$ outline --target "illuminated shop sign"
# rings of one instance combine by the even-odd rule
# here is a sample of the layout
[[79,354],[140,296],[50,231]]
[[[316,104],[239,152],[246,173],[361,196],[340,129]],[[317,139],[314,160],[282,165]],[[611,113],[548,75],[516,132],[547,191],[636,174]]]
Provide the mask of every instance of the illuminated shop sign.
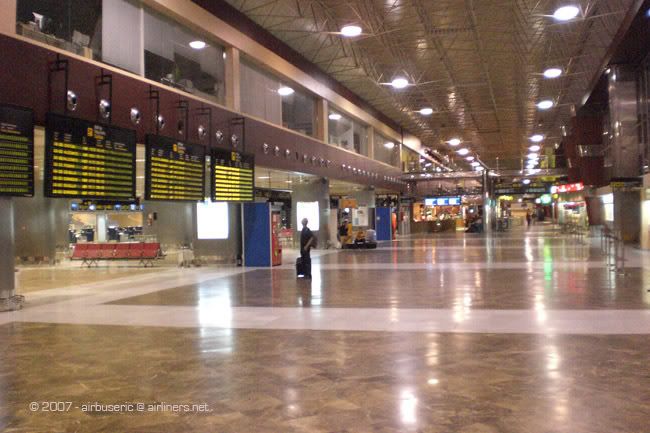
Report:
[[461,197],[436,197],[434,198],[425,198],[425,206],[457,206],[461,204]]
[[581,181],[577,183],[559,185],[555,185],[551,187],[551,193],[554,194],[559,193],[563,193],[576,192],[584,190],[584,185]]

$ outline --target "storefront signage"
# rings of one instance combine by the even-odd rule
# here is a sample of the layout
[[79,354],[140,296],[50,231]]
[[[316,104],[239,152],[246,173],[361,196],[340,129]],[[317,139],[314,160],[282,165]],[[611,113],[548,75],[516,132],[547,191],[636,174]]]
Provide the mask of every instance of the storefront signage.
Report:
[[549,192],[549,184],[545,182],[534,181],[527,184],[520,182],[500,182],[495,185],[495,194],[498,195],[533,194],[544,194]]
[[205,146],[189,144],[170,138],[153,135],[146,135],[145,198],[149,200],[180,201],[202,201],[205,197]]
[[621,189],[640,188],[642,184],[642,180],[640,178],[632,177],[615,177],[610,180],[610,187],[614,189]]
[[136,136],[135,131],[110,126],[74,118],[66,117],[50,113],[47,117],[45,157],[45,196],[50,197],[120,200],[135,200],[135,184]]
[[340,198],[340,203],[339,207],[342,209],[352,209],[357,208],[358,204],[356,199],[352,198],[342,198],[341,200]]
[[211,167],[212,179],[211,184],[213,201],[238,202],[248,202],[254,200],[254,156],[240,153],[240,152],[218,149],[212,149],[211,156]]
[[584,185],[582,182],[578,182],[578,183],[555,185],[551,187],[551,192],[552,194],[561,193],[578,192],[584,190]]
[[32,110],[10,106],[2,105],[0,109],[0,196],[7,196],[30,197],[34,195],[34,177],[33,160],[34,150],[33,139],[34,123]]
[[551,203],[552,201],[552,196],[549,194],[544,194],[539,197],[541,204],[547,205]]
[[144,205],[138,203],[107,201],[95,201],[85,200],[81,202],[73,202],[70,207],[71,211],[140,211],[144,210]]
[[425,206],[457,206],[461,204],[461,197],[435,197],[433,198],[425,198]]

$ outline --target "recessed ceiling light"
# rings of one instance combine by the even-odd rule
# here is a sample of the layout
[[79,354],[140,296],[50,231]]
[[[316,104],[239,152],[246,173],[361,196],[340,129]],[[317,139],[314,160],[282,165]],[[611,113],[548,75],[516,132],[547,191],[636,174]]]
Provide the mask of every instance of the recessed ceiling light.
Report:
[[458,153],[459,154],[463,156],[468,154],[469,153],[469,149],[466,148],[462,148],[457,151]]
[[481,165],[478,161],[475,161],[470,164],[474,167],[477,167]]
[[409,84],[408,80],[407,79],[402,77],[394,78],[391,82],[392,87],[396,89],[402,89],[408,86]]
[[540,134],[536,134],[530,137],[531,142],[532,141],[538,143],[536,142],[541,142],[544,138],[544,136]]
[[532,152],[537,152],[542,148],[538,145],[533,145],[529,147],[529,150]]
[[331,120],[340,120],[342,117],[342,115],[337,113],[330,113],[328,117]]
[[293,89],[290,87],[286,86],[282,86],[276,91],[282,96],[286,96],[290,95],[294,93],[294,89]]
[[552,100],[541,100],[537,105],[538,108],[542,110],[546,110],[552,107],[553,107],[554,103]]
[[393,149],[395,147],[395,143],[393,142],[386,142],[385,144],[384,142],[384,147],[386,147],[388,149]]
[[468,161],[472,161],[476,158],[473,156],[467,156],[466,159]]
[[433,113],[433,109],[429,107],[427,107],[420,109],[419,112],[422,116],[423,115],[427,116],[432,114]]
[[526,185],[527,185],[531,183],[531,180],[529,179],[525,179],[521,182]]
[[195,40],[190,42],[189,41],[189,46],[194,49],[199,50],[200,50],[206,47],[207,43],[201,40]]
[[448,141],[448,143],[449,145],[454,146],[458,146],[461,142],[462,141],[458,138],[453,138]]
[[356,25],[347,25],[343,27],[342,27],[340,31],[343,36],[348,37],[355,37],[361,35],[362,31],[362,28]]
[[533,152],[528,154],[528,158],[529,160],[533,160],[538,159],[539,155],[536,153]]
[[554,18],[559,21],[566,21],[570,20],[574,18],[578,15],[580,11],[578,7],[574,5],[568,5],[557,8],[553,14]]
[[551,79],[559,77],[562,73],[562,69],[554,67],[550,68],[547,68],[543,73],[544,77],[547,78]]

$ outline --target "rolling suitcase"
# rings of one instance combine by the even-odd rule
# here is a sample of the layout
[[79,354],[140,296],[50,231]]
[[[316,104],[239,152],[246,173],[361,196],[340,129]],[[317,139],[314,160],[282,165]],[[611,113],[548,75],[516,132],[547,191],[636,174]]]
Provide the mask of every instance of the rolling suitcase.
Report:
[[296,265],[295,263],[296,271],[296,276],[299,277],[304,276],[304,268],[302,260],[302,257],[298,257],[296,260]]

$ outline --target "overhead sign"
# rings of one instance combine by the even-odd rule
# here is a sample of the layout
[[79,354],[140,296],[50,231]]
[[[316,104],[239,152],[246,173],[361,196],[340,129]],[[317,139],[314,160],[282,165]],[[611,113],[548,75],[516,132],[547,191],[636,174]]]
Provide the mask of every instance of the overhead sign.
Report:
[[461,204],[461,197],[436,197],[434,198],[425,198],[425,206],[457,206]]
[[581,181],[577,183],[566,184],[560,185],[555,185],[551,187],[551,192],[552,194],[561,193],[578,192],[584,190],[584,185]]
[[0,196],[30,197],[34,195],[34,153],[33,134],[34,128],[33,111],[29,109],[3,105],[0,108]]
[[610,186],[614,189],[621,189],[640,188],[642,184],[642,179],[637,177],[615,177],[610,180]]
[[357,208],[358,204],[357,200],[353,198],[341,198],[340,201],[339,206],[341,209],[352,208],[352,209]]
[[50,113],[47,117],[45,157],[45,196],[52,197],[97,199],[114,200],[135,200],[135,191],[136,133],[134,131]]
[[146,135],[145,198],[149,200],[184,201],[202,201],[205,197],[204,189],[205,175],[205,147],[201,145],[195,145],[186,143],[170,138],[153,135]]
[[546,182],[534,180],[527,184],[520,181],[518,182],[500,182],[495,185],[495,195],[500,195],[532,194],[544,194],[549,192],[550,185]]
[[245,154],[239,152],[220,149],[212,149],[211,153],[212,191],[212,201],[239,202],[249,202],[254,200],[254,156]]

